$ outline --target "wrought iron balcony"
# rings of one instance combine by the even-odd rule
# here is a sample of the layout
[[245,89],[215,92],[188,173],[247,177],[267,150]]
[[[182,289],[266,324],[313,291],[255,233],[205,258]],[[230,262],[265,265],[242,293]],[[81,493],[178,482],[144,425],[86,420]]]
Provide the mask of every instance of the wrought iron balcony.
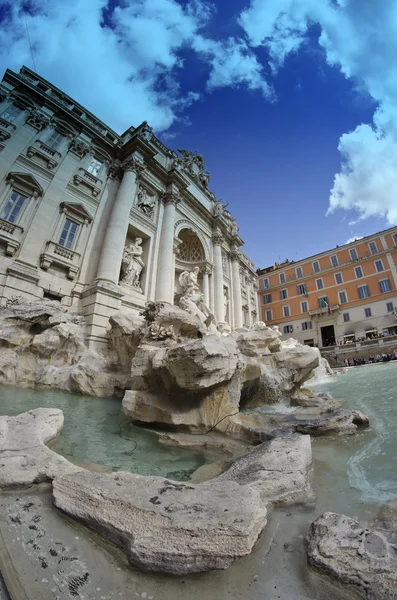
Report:
[[328,311],[328,307],[322,307],[314,310],[310,310],[308,311],[310,316],[319,316],[326,313],[331,312],[331,313],[339,310],[340,308],[339,304],[334,304],[336,305],[330,305]]

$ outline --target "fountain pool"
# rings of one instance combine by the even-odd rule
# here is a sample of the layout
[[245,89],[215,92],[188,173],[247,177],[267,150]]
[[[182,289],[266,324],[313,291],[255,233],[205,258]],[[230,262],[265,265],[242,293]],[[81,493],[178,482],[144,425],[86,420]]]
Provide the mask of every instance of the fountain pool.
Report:
[[57,439],[48,444],[51,449],[75,463],[93,463],[102,465],[114,471],[124,470],[143,475],[152,475],[168,477],[177,480],[189,480],[192,473],[201,466],[218,460],[220,456],[206,450],[164,446],[159,444],[157,435],[133,425],[130,419],[121,412],[121,400],[114,398],[95,398],[53,390],[37,390],[0,386],[0,414],[15,415],[39,407],[59,408],[63,411],[65,420],[63,430]]
[[313,454],[317,464],[315,485],[326,486],[335,503],[332,510],[354,516],[359,513],[351,510],[352,505],[358,508],[367,506],[367,512],[397,495],[397,362],[354,368],[315,387],[316,391],[328,391],[335,399],[342,399],[344,408],[355,408],[367,414],[370,420],[370,428],[362,431],[357,435],[347,438],[343,438],[339,441],[323,439],[313,439]]

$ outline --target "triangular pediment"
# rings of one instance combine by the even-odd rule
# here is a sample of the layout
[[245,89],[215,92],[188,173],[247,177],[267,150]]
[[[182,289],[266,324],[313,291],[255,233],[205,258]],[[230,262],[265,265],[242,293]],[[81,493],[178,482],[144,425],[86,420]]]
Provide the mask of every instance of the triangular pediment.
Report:
[[7,181],[12,181],[18,183],[19,185],[32,191],[36,191],[39,195],[43,195],[44,191],[42,187],[35,178],[34,176],[29,173],[21,172],[10,172],[7,177]]
[[60,207],[68,212],[72,213],[77,216],[83,221],[87,220],[91,222],[93,218],[92,216],[81,203],[62,202]]

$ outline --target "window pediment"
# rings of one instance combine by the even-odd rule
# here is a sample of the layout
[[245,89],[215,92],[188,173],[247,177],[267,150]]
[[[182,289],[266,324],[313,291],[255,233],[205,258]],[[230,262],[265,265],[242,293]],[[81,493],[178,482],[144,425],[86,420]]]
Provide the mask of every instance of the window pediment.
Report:
[[85,222],[86,221],[91,222],[93,219],[92,215],[90,214],[82,204],[78,203],[63,202],[59,205],[62,212],[65,212],[72,216],[77,220],[81,222]]
[[39,196],[43,195],[44,191],[42,187],[35,178],[35,177],[28,173],[18,172],[10,172],[6,179],[9,182],[17,183],[16,184],[23,189],[28,191],[31,195],[35,194]]
[[72,138],[76,137],[78,135],[78,131],[72,126],[67,122],[57,117],[56,117],[51,120],[51,126],[58,132],[65,136],[65,137]]
[[13,91],[11,94],[11,98],[14,104],[22,110],[34,109],[36,108],[36,104],[34,103],[30,97],[22,93]]
[[101,147],[96,144],[94,139],[93,141],[90,148],[91,153],[99,160],[104,163],[111,163],[113,160],[112,156],[105,150]]

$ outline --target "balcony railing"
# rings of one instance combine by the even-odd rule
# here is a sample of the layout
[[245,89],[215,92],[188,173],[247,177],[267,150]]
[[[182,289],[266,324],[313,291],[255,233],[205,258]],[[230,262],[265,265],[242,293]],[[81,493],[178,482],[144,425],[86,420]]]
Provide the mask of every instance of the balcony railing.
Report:
[[101,191],[103,185],[103,181],[85,169],[80,167],[76,173],[73,177],[73,181],[74,185],[78,186],[82,184],[89,188],[90,188],[91,192],[94,197],[98,196]]
[[322,307],[314,310],[310,310],[308,311],[310,316],[318,316],[329,312],[333,312],[339,310],[340,308],[339,304],[334,304],[336,305],[330,305],[328,311],[328,307]]
[[6,248],[6,255],[13,256],[19,247],[21,239],[23,232],[23,228],[18,225],[9,222],[3,219],[0,219],[0,243],[5,244]]
[[16,129],[16,126],[11,122],[4,119],[0,117],[0,124],[1,128],[5,129],[5,130],[10,132]]
[[37,156],[42,159],[47,163],[47,167],[52,170],[58,165],[58,160],[62,157],[61,153],[54,149],[48,146],[40,140],[35,140],[34,145],[28,147],[26,155],[30,158]]
[[40,265],[42,269],[47,270],[53,264],[66,269],[67,271],[67,277],[72,280],[75,278],[79,270],[81,255],[76,252],[58,244],[52,241],[48,241],[44,251],[41,256]]

